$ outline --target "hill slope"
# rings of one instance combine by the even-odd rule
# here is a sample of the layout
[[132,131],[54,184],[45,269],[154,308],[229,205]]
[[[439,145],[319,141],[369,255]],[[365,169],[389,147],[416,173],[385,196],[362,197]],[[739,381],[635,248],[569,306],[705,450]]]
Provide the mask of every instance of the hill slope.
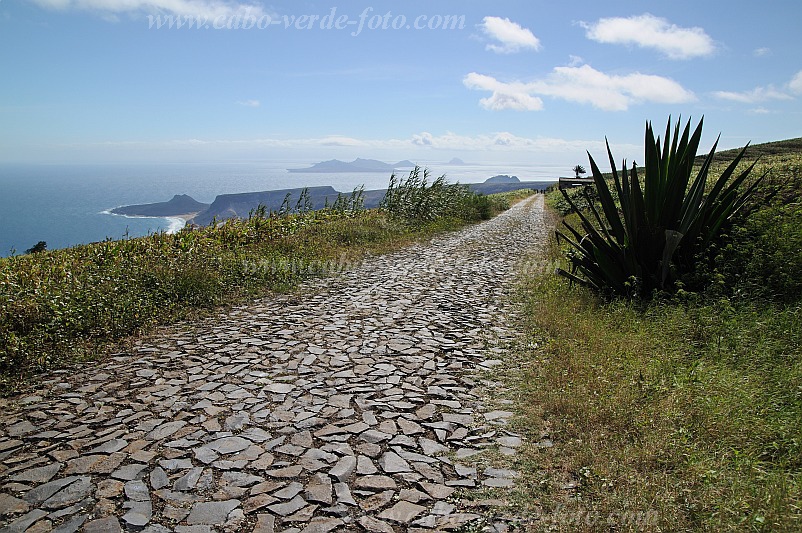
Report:
[[[751,145],[747,148],[746,156],[751,160],[760,157],[764,157],[780,155],[787,155],[797,153],[802,153],[802,137],[797,138]],[[719,162],[725,162],[733,160],[742,148],[736,148],[716,152],[715,160]],[[707,154],[697,156],[696,162],[700,164]]]

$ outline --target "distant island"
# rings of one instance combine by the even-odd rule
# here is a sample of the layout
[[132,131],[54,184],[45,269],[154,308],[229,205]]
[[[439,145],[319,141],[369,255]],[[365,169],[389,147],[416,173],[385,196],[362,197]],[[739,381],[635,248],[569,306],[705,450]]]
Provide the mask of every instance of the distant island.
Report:
[[398,169],[414,168],[415,164],[407,160],[401,161],[395,164],[391,164],[376,160],[358,158],[351,162],[346,162],[335,159],[316,163],[310,167],[298,169],[286,169],[291,173],[342,173],[365,172],[391,172]]
[[465,165],[466,163],[462,160],[459,158],[455,158],[457,157],[453,158],[448,162],[448,165]]
[[[278,211],[286,200],[290,208],[294,207],[305,188],[313,209],[321,209],[327,204],[332,205],[340,193],[331,186],[312,187],[218,195],[211,205],[196,201],[186,194],[176,195],[169,201],[150,204],[134,205],[112,209],[111,213],[121,215],[167,218],[172,217],[182,218],[193,224],[202,226],[210,224],[214,220],[221,221],[231,218],[246,218],[253,209],[261,205],[265,206],[268,211]],[[556,181],[545,181],[523,182],[514,176],[500,175],[489,178],[483,183],[474,183],[466,184],[472,191],[482,194],[490,194],[528,188],[540,190],[552,185]],[[375,208],[380,204],[386,193],[386,189],[363,191],[364,207]]]

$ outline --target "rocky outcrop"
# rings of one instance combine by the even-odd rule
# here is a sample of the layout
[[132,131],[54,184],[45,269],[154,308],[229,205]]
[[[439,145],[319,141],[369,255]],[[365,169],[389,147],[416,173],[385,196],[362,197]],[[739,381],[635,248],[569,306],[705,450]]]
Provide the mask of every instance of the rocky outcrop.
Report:
[[165,202],[125,206],[115,208],[111,210],[112,214],[131,216],[156,217],[170,217],[201,212],[209,208],[210,204],[198,202],[188,195],[184,194],[177,194],[170,200]]

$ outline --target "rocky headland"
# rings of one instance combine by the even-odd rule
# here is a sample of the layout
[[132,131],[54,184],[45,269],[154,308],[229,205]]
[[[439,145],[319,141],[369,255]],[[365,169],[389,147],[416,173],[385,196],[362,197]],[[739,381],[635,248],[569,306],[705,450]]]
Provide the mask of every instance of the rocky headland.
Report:
[[114,208],[110,212],[117,215],[149,217],[177,217],[181,215],[197,214],[206,211],[211,205],[199,202],[188,195],[184,194],[177,194],[170,200],[166,202],[125,206]]

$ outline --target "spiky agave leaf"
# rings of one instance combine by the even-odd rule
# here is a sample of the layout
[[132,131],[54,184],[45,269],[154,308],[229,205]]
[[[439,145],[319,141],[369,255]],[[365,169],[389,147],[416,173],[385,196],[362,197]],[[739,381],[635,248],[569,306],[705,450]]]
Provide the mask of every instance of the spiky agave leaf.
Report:
[[612,172],[612,181],[619,200],[616,202],[607,183],[591,155],[589,161],[601,208],[597,210],[588,196],[589,213],[596,223],[578,209],[574,201],[563,191],[566,201],[579,214],[581,229],[584,233],[566,224],[573,239],[558,231],[558,236],[568,242],[574,253],[569,257],[573,272],[558,271],[572,282],[581,282],[601,292],[630,296],[633,282],[642,288],[642,296],[649,297],[654,290],[671,290],[677,277],[695,269],[694,262],[715,240],[725,226],[746,204],[765,174],[743,192],[739,190],[749,176],[754,164],[733,179],[733,175],[745,152],[746,146],[708,190],[708,178],[718,139],[694,177],[693,168],[701,137],[703,120],[691,132],[691,120],[682,129],[678,120],[673,128],[669,117],[663,140],[655,138],[651,123],[646,124],[644,174],[642,181],[634,165],[630,174],[624,161],[619,174],[608,142],[607,150]]

